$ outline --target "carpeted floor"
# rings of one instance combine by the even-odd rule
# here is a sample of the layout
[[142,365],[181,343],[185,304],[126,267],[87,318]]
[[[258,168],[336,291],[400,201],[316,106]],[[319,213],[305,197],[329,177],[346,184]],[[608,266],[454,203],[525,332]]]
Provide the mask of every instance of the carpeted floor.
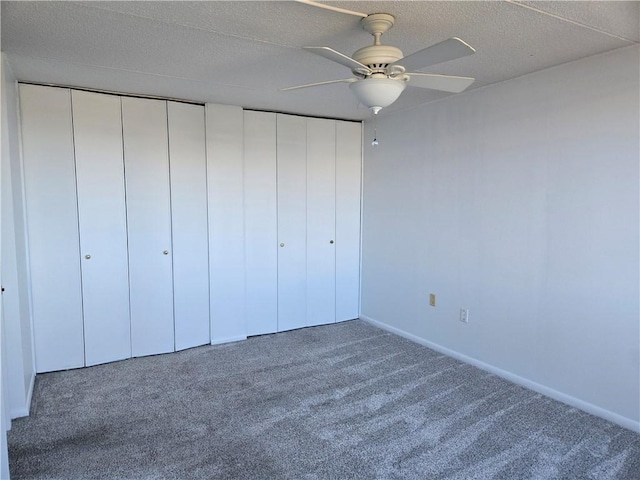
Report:
[[129,360],[89,368],[38,375],[30,417],[14,421],[9,440],[12,479],[371,479],[640,479],[640,435],[540,395],[360,321],[349,322],[257,337],[233,344],[201,347],[178,353]]

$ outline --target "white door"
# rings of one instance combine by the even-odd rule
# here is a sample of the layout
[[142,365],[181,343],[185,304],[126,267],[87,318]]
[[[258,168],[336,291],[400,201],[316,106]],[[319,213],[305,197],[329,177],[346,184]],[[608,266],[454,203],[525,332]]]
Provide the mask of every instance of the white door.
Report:
[[207,198],[204,106],[173,102],[168,102],[168,118],[173,256],[173,280],[175,327],[175,348],[179,350],[209,343],[210,339],[209,304],[208,234],[207,217]]
[[81,282],[76,185],[73,146],[70,90],[22,84],[20,88],[22,151],[24,166],[25,195],[27,215],[28,243],[30,258],[30,272],[36,365],[37,373],[84,366],[84,351]]
[[360,242],[360,222],[361,174],[362,158],[361,147],[362,143],[361,124],[355,122],[337,121],[336,126],[336,276],[336,321],[348,320],[357,318],[359,314]]
[[307,326],[326,324],[335,322],[335,301],[336,297],[335,268],[335,214],[336,204],[335,200],[336,130],[336,122],[332,120],[309,118],[307,122],[307,216],[306,220],[307,230]]
[[121,111],[120,97],[79,91],[72,91],[74,141],[75,149],[81,253],[85,352],[87,366],[131,357],[126,219]]
[[140,356],[174,351],[174,340],[170,197],[166,101],[122,97],[122,110],[128,229],[131,324],[132,356]]
[[211,303],[211,342],[216,344],[246,339],[245,301],[244,230],[243,147],[243,111],[241,107],[208,103],[205,107],[206,123],[207,161],[209,212],[210,297]]
[[306,209],[306,186],[307,182],[306,163],[306,119],[302,117],[277,114],[277,188],[278,224],[278,332],[307,326],[306,316],[307,314],[306,301],[307,286],[306,255],[307,250],[306,241]]
[[277,282],[278,258],[276,167],[276,113],[244,111],[244,173],[246,296],[247,335],[255,335],[278,332]]

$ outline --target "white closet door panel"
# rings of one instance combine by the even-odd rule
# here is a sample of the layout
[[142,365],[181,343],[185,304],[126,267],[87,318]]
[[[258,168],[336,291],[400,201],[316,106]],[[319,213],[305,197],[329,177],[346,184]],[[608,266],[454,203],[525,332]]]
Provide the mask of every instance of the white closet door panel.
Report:
[[244,225],[243,204],[243,110],[239,107],[222,105],[206,104],[207,167],[209,202],[209,230],[211,325],[211,343],[221,343],[246,338],[245,299]]
[[247,335],[255,335],[276,332],[278,328],[277,283],[278,256],[276,167],[276,113],[244,111],[244,179],[245,201],[245,242],[246,264],[246,303]]
[[338,121],[336,127],[336,285],[336,321],[341,321],[357,318],[359,314],[360,265],[360,221],[361,204],[362,130],[361,123]]
[[80,261],[75,170],[73,148],[70,91],[66,89],[26,85],[20,85],[21,115],[27,220],[36,365],[37,373],[84,366],[84,353]]
[[168,101],[169,156],[170,163],[173,257],[175,342],[176,350],[188,348],[210,343],[209,298],[208,237],[205,128],[204,107]]
[[306,200],[306,156],[307,152],[306,141],[307,120],[301,117],[277,114],[277,186],[278,222],[278,332],[306,326],[307,309],[306,304],[307,279],[306,262],[306,213],[307,209]]
[[336,122],[332,120],[318,119],[307,119],[307,272],[307,325],[311,326],[335,322],[335,188]]
[[122,108],[128,228],[131,320],[132,354],[138,356],[174,351],[173,295],[172,278],[170,196],[166,102],[155,100],[122,97]]
[[121,112],[121,97],[79,91],[72,91],[72,100],[80,233],[86,366],[93,365],[131,357],[127,244]]

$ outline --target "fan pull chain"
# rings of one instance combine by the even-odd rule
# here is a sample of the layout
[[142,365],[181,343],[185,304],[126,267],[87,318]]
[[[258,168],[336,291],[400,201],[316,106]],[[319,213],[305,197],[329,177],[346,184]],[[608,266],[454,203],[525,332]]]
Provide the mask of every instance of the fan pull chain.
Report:
[[379,145],[379,143],[377,139],[377,115],[374,115],[374,138],[371,144],[374,147]]

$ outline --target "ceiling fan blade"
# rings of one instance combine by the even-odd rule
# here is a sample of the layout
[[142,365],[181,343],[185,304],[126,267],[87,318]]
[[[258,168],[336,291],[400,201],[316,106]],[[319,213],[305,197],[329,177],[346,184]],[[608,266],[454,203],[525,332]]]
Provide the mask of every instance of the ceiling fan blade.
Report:
[[370,74],[371,70],[366,66],[350,57],[339,52],[329,47],[303,47],[303,49],[345,66],[353,70],[357,70],[363,73]]
[[454,93],[460,93],[470,86],[475,80],[474,78],[468,77],[453,76],[421,73],[411,73],[407,74],[410,78],[406,85],[410,86]]
[[352,15],[365,18],[369,15],[362,13],[333,6],[324,4],[313,0],[297,0],[298,3],[302,3],[307,4],[311,6],[317,7],[329,10]]
[[457,37],[454,37],[447,40],[418,51],[403,58],[394,63],[393,65],[401,65],[408,71],[412,71],[424,68],[433,65],[459,58],[475,53],[475,49]]
[[288,91],[293,90],[323,85],[338,83],[350,83],[354,82],[358,80],[357,78],[350,78],[346,79],[332,80],[313,83],[294,86],[279,89],[280,92]]

